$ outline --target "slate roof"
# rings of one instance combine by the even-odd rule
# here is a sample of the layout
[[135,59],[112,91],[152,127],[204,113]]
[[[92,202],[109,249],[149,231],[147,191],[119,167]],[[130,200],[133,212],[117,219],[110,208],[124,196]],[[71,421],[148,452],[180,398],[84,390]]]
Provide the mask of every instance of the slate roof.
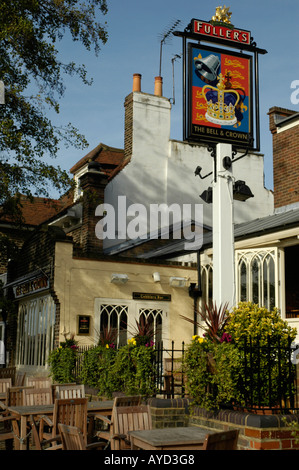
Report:
[[[261,218],[235,225],[234,229],[235,241],[253,238],[251,237],[260,236],[295,227],[299,227],[299,208],[278,213]],[[153,250],[140,254],[139,258],[147,259],[161,257],[173,257],[185,254],[191,253],[193,250],[184,250],[185,240],[181,239],[170,242],[168,245],[159,247]],[[202,248],[207,248],[212,245],[212,229],[203,233],[203,243]]]

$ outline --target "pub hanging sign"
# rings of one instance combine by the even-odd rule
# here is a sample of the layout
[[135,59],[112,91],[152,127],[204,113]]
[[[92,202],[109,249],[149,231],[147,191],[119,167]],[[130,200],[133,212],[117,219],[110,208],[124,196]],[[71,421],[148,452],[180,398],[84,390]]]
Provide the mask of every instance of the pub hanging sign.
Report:
[[233,145],[239,150],[244,148],[259,151],[260,145],[258,81],[258,54],[264,54],[268,52],[257,47],[249,31],[235,27],[231,22],[231,13],[225,5],[216,8],[215,14],[209,22],[193,18],[185,31],[174,31],[174,35],[182,37],[183,41],[183,139],[192,142],[203,142],[209,145],[222,142]]
[[252,56],[241,54],[189,43],[189,138],[196,140],[213,141],[231,143],[241,147],[250,145],[253,125],[252,98]]

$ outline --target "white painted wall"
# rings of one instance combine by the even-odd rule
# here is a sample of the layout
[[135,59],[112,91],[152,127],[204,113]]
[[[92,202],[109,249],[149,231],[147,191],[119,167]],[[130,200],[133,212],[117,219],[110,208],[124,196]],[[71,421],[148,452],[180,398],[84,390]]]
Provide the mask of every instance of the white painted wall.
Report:
[[[212,205],[204,203],[199,196],[207,187],[212,185],[212,175],[203,180],[194,175],[195,167],[201,166],[203,176],[214,170],[213,159],[205,146],[170,140],[171,105],[168,99],[139,92],[133,92],[133,141],[131,162],[108,184],[105,193],[105,201],[113,205],[117,212],[117,198],[120,194],[127,197],[127,204],[139,203],[149,207],[149,204],[204,204],[204,223],[212,226]],[[262,154],[250,154],[233,165],[233,176],[237,179],[245,180],[255,196],[245,202],[235,201],[234,206],[234,223],[239,223],[272,214],[274,209],[272,191],[265,189],[264,184],[264,162]],[[120,240],[103,240],[106,248],[112,245],[119,244]]]

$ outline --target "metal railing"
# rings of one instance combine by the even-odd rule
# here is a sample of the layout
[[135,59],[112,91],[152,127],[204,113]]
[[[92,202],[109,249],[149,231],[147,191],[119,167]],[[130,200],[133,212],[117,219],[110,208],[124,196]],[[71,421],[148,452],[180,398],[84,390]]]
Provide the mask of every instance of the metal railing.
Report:
[[[296,379],[296,365],[292,359],[296,349],[290,342],[285,346],[278,341],[273,343],[270,336],[265,344],[258,341],[253,342],[250,338],[245,341],[243,346],[240,350],[242,371],[238,385],[239,390],[243,399],[239,402],[233,403],[237,408],[250,410],[258,408],[273,410],[277,409],[286,411],[299,409],[297,384]],[[157,390],[156,395],[166,398],[184,398],[186,394],[186,377],[184,369],[184,359],[186,351],[184,342],[176,349],[173,341],[170,349],[165,349],[162,343],[156,344],[154,360],[155,381]],[[77,361],[75,371],[78,382],[82,365],[84,352],[92,347],[78,347]],[[217,394],[217,388],[214,388],[214,393]]]

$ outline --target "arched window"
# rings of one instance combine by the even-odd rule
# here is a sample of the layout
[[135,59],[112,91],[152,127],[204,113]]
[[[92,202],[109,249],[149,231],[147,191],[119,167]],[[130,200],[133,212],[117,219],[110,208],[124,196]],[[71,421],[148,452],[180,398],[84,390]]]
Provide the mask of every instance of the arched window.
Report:
[[141,308],[140,307],[139,314],[139,319],[143,318],[144,320],[149,322],[153,327],[154,335],[153,341],[157,344],[161,343],[162,341],[162,315],[163,311],[161,309]]
[[268,248],[266,249],[236,250],[236,258],[235,262],[236,268],[237,303],[241,301],[251,301],[265,307],[270,310],[278,306],[278,280],[277,278],[278,256],[277,248]]
[[111,329],[115,334],[115,338],[116,346],[120,347],[124,346],[127,342],[127,333],[128,311],[128,306],[126,305],[100,304],[100,316],[99,320],[100,324],[100,335],[103,335],[106,330],[109,332]]

